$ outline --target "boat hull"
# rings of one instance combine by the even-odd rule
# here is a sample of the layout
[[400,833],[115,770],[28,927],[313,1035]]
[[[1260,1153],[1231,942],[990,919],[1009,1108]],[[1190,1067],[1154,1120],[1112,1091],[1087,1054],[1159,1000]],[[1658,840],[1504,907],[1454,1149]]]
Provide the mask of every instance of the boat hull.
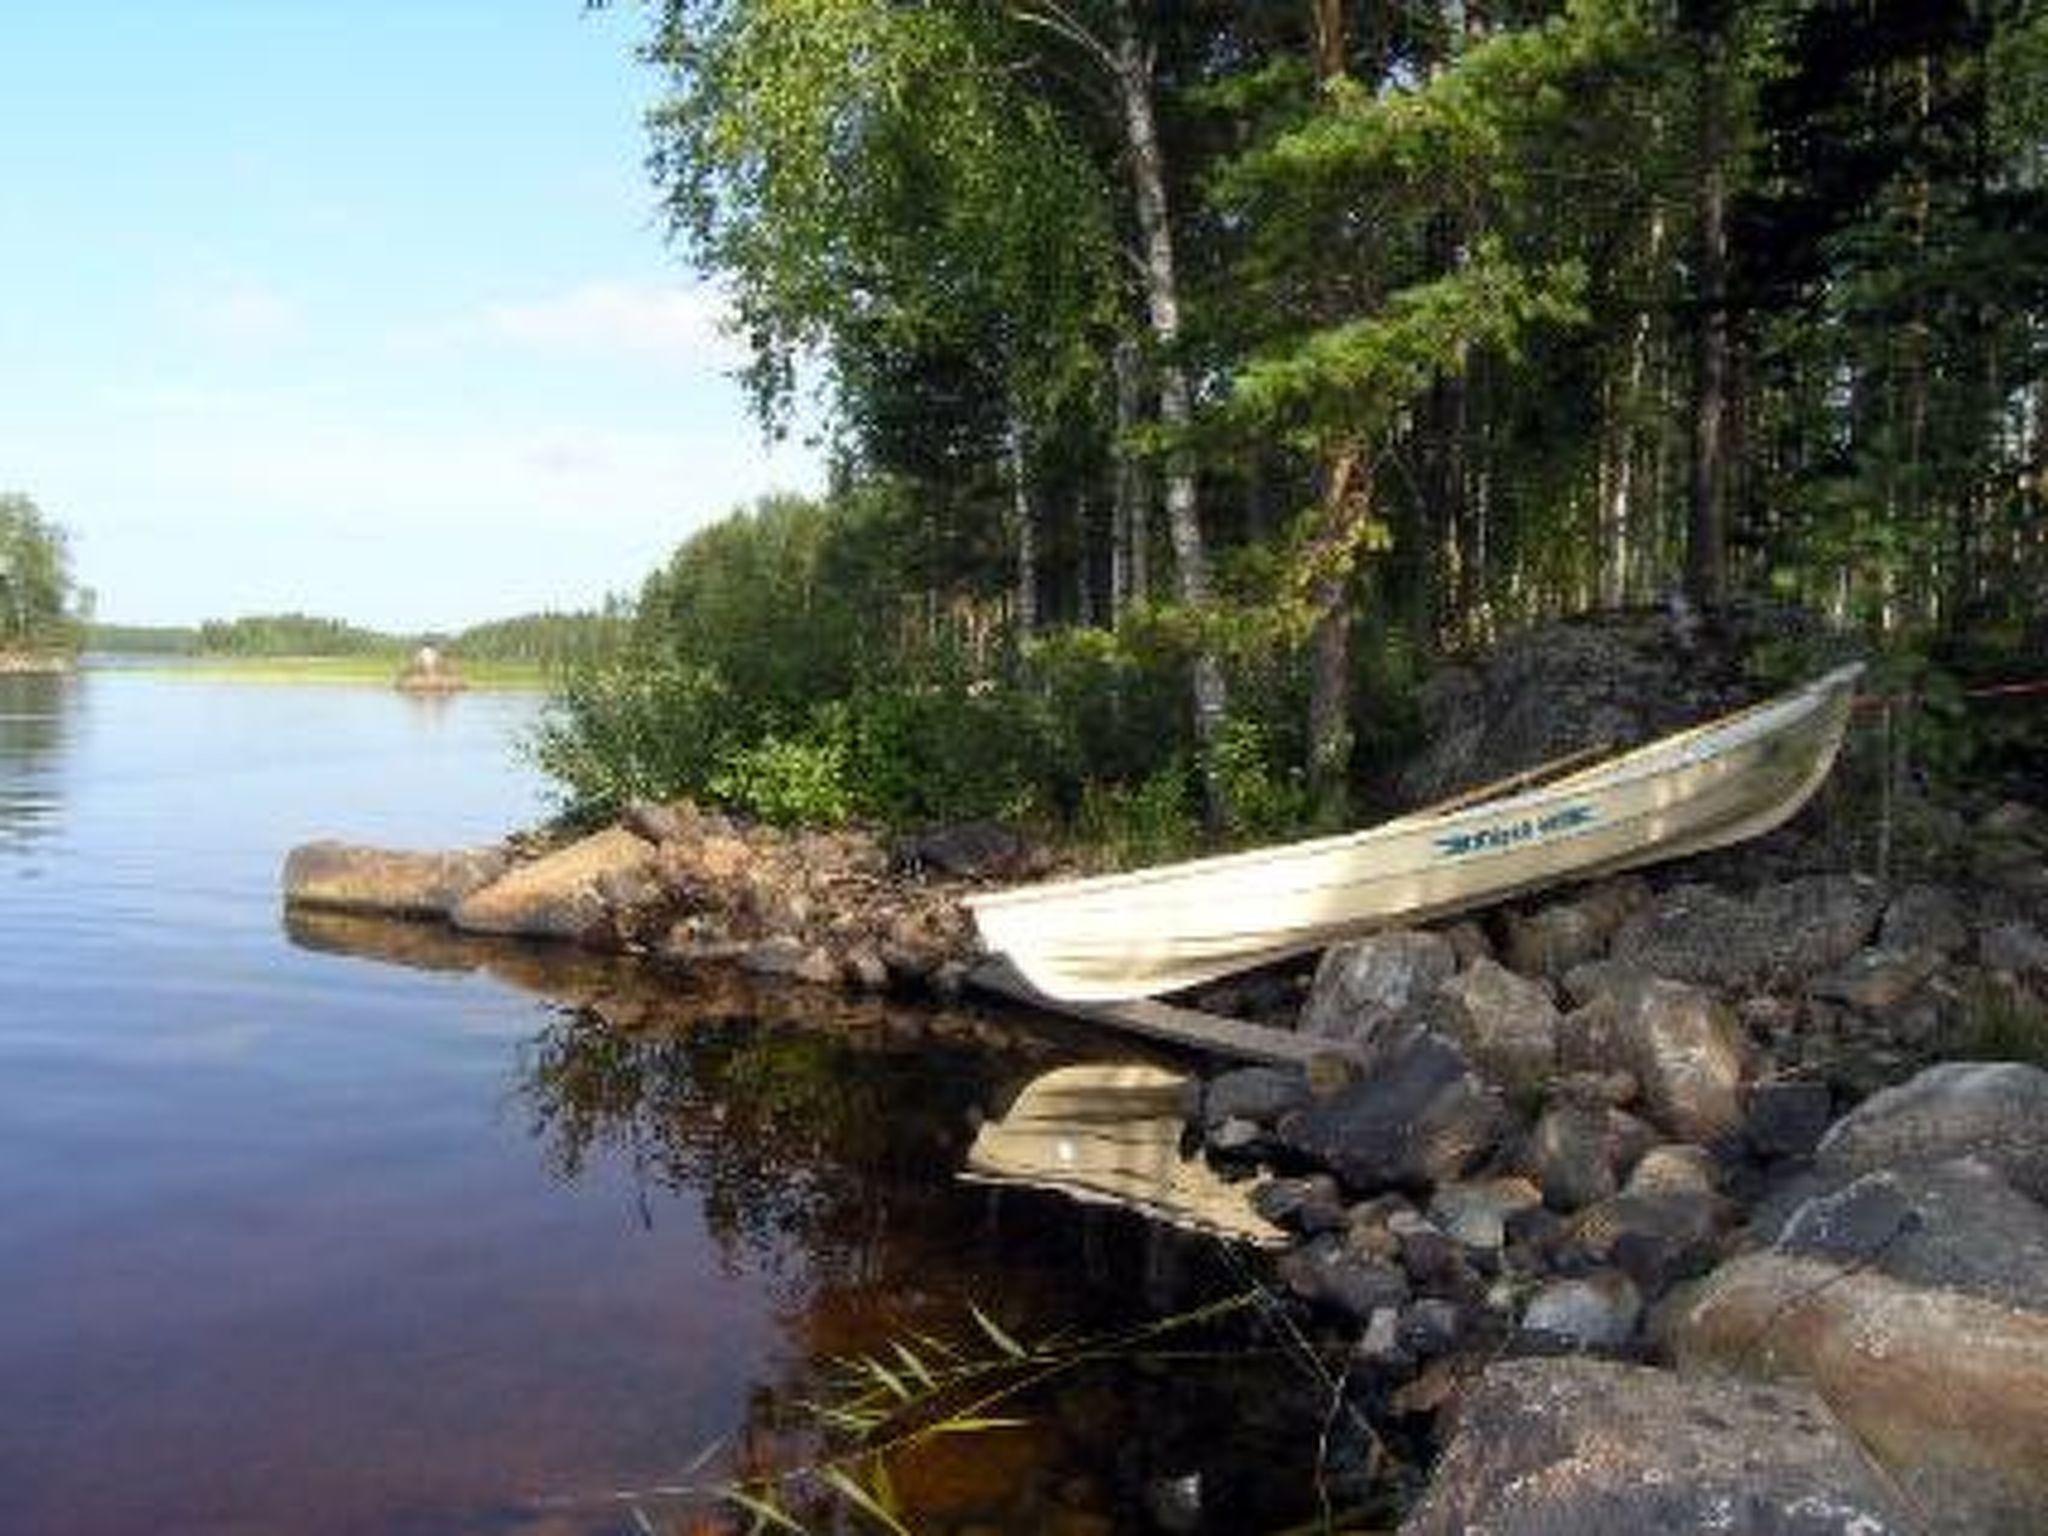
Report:
[[1755,837],[1796,813],[1826,777],[1840,748],[1859,668],[1844,668],[1791,695],[1649,745],[1544,787],[1437,815],[1415,815],[1364,831],[1116,875],[1035,886],[969,900],[985,948],[1006,957],[1037,991],[1062,1002],[1116,1001],[1173,991],[1316,949],[1390,924],[1423,921],[1564,881],[1602,875]]

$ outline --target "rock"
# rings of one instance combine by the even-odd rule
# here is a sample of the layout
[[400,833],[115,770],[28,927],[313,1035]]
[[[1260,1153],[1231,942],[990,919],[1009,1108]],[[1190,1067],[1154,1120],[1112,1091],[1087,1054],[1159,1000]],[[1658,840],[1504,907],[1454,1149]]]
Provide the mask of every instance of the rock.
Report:
[[1409,1284],[1400,1267],[1358,1254],[1333,1237],[1322,1236],[1282,1254],[1276,1265],[1279,1276],[1295,1294],[1313,1303],[1345,1312],[1364,1322],[1377,1308],[1399,1308],[1409,1299]]
[[810,985],[821,986],[837,985],[843,978],[844,972],[842,961],[829,950],[819,946],[811,946],[806,949],[790,973],[793,978]]
[[1396,1336],[1401,1346],[1411,1354],[1425,1358],[1443,1354],[1457,1347],[1465,1333],[1464,1310],[1455,1302],[1439,1297],[1425,1297],[1412,1302],[1399,1312]]
[[1026,872],[1033,861],[1028,843],[1015,832],[995,822],[982,820],[931,829],[900,840],[894,851],[897,866],[911,870],[934,869],[957,878],[978,880],[1011,877]]
[[887,988],[890,977],[889,968],[877,950],[864,944],[851,949],[845,957],[844,972],[847,980],[858,988],[869,991],[881,991]]
[[609,877],[626,877],[653,867],[654,845],[624,829],[613,826],[514,869],[461,901],[451,914],[455,926],[468,932],[564,939],[582,938],[602,927],[609,912],[599,885]]
[[684,814],[673,806],[637,798],[625,807],[620,817],[621,824],[628,830],[652,843],[661,844],[677,840],[685,835],[689,824]]
[[1574,1007],[1583,1008],[1605,995],[1615,994],[1625,996],[1639,989],[1651,979],[1648,973],[1631,964],[1611,959],[1586,962],[1570,969],[1561,980],[1563,995]]
[[1300,1019],[1300,1031],[1318,1037],[1370,1046],[1382,1040],[1388,1030],[1455,973],[1458,959],[1449,942],[1434,933],[1391,929],[1325,950]]
[[1757,1155],[1769,1158],[1806,1156],[1815,1150],[1827,1128],[1832,1110],[1832,1094],[1826,1083],[1790,1079],[1752,1083],[1745,1094],[1744,1138]]
[[1261,1183],[1251,1196],[1252,1209],[1269,1221],[1308,1235],[1346,1230],[1349,1218],[1335,1180],[1327,1174],[1315,1174],[1296,1178],[1273,1178]]
[[1872,1269],[1771,1250],[1738,1257],[1714,1273],[1676,1319],[1671,1342],[1681,1366],[1773,1378],[1804,1377],[1917,1506],[1939,1516],[1942,1530],[2020,1535],[2048,1530],[2048,1315],[1953,1291],[1914,1284]]
[[1505,1244],[1505,1221],[1509,1214],[1541,1203],[1541,1194],[1529,1181],[1512,1177],[1468,1183],[1448,1183],[1440,1186],[1431,1197],[1427,1215],[1432,1224],[1467,1248],[1497,1250]]
[[1608,1111],[1568,1103],[1551,1106],[1537,1123],[1531,1141],[1536,1176],[1542,1189],[1545,1204],[1554,1211],[1572,1212],[1615,1194],[1618,1188],[1610,1149]]
[[1642,1312],[1641,1294],[1625,1274],[1607,1269],[1585,1277],[1557,1280],[1548,1284],[1532,1298],[1522,1318],[1523,1331],[1583,1349],[1620,1349],[1633,1337]]
[[1399,1330],[1401,1313],[1391,1306],[1383,1306],[1374,1309],[1353,1350],[1354,1358],[1363,1364],[1389,1370],[1404,1370],[1413,1364],[1412,1355],[1401,1341]]
[[1741,1086],[1751,1053],[1747,1036],[1731,1010],[1698,987],[1654,978],[1624,991],[1607,993],[1563,1020],[1558,1029],[1559,1055],[1565,1067],[1582,1069],[1621,1066],[1632,1072],[1640,1085],[1646,1115],[1682,1140],[1706,1143],[1729,1134],[1741,1124]]
[[1306,1075],[1299,1068],[1255,1066],[1226,1071],[1208,1082],[1203,1094],[1202,1113],[1205,1122],[1214,1123],[1231,1116],[1263,1125],[1272,1125],[1289,1111],[1306,1105],[1312,1096]]
[[510,863],[503,852],[493,849],[425,853],[378,849],[328,840],[301,845],[290,851],[281,874],[286,905],[403,917],[445,917],[460,901],[500,877]]
[[1887,907],[1879,933],[1880,947],[1887,950],[1922,950],[1945,956],[1955,954],[1967,946],[1969,935],[1958,900],[1952,892],[1937,886],[1918,884],[1903,888]]
[[1484,930],[1477,921],[1466,917],[1436,930],[1453,949],[1459,967],[1467,965],[1479,959],[1496,959],[1493,947]]
[[1613,941],[1612,960],[1639,971],[1729,991],[1795,984],[1844,962],[1868,941],[1884,905],[1876,883],[1854,876],[1825,875],[1764,887],[1746,899],[1738,899],[1709,886],[1694,884],[1672,888],[1649,909],[1624,924]]
[[1594,886],[1571,901],[1552,903],[1525,915],[1510,910],[1506,919],[1506,962],[1519,973],[1560,979],[1577,966],[1599,959],[1621,924],[1651,901],[1648,887],[1633,875]]
[[1482,959],[1440,984],[1427,1010],[1432,1025],[1462,1046],[1475,1068],[1491,1081],[1513,1092],[1534,1088],[1556,1068],[1558,1013],[1547,988],[1492,961]]
[[801,940],[788,935],[775,935],[748,946],[740,961],[741,967],[752,974],[773,977],[794,977],[805,962],[809,952]]
[[1868,948],[1852,957],[1844,966],[1810,984],[1813,995],[1837,1001],[1866,1013],[1882,1013],[1899,1007],[1933,974],[1940,962],[1938,954],[1930,950],[1894,951]]
[[1678,1281],[1703,1274],[1721,1257],[1721,1233],[1733,1218],[1733,1207],[1718,1197],[1680,1189],[1647,1193],[1626,1191],[1581,1213],[1569,1227],[1566,1242],[1587,1262],[1614,1265],[1628,1274],[1648,1297],[1657,1297]]
[[735,893],[734,888],[755,863],[755,852],[746,842],[731,834],[715,832],[704,826],[697,836],[662,843],[656,867],[660,879],[671,892],[692,904],[726,905]]
[[1980,1157],[2029,1198],[2048,1204],[2048,1070],[2021,1063],[1949,1062],[1930,1067],[1907,1082],[1873,1095],[1830,1129],[1815,1154],[1816,1169],[1837,1182],[1880,1168],[1933,1164],[1969,1155]]
[[1654,1146],[1644,1153],[1630,1174],[1626,1186],[1627,1194],[1648,1196],[1679,1194],[1711,1196],[1717,1193],[1714,1161],[1704,1149],[1690,1144],[1679,1143]]
[[1438,1036],[1425,1032],[1390,1049],[1371,1074],[1280,1120],[1277,1137],[1284,1146],[1331,1169],[1353,1192],[1368,1193],[1392,1187],[1425,1188],[1458,1177],[1496,1144],[1506,1117],[1499,1100],[1476,1079],[1461,1051]]
[[1925,1529],[1878,1477],[1860,1450],[1809,1390],[1681,1378],[1664,1371],[1583,1358],[1504,1360],[1491,1365],[1465,1399],[1426,1498],[1401,1526],[1401,1536],[1648,1536],[1652,1533],[1726,1532],[1731,1536],[1907,1536]]
[[1988,970],[2007,973],[2023,978],[2048,977],[2048,940],[2031,922],[2011,921],[1988,928],[1978,937],[1978,961]]
[[1862,1176],[1841,1189],[1809,1199],[1790,1218],[1772,1246],[1786,1254],[1876,1270],[1910,1283],[1953,1290],[2041,1313],[2048,1313],[2048,1210],[2013,1189],[1995,1170],[1976,1158],[1963,1158],[1936,1165],[1902,1170],[1883,1169]]

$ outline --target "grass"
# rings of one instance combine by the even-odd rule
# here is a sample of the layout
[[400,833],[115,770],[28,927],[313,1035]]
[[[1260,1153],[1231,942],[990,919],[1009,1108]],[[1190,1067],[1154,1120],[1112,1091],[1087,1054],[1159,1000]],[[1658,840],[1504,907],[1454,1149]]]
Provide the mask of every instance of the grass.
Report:
[[[139,662],[133,669],[198,681],[219,681],[287,685],[393,686],[406,659],[399,655],[372,655],[317,657],[252,657],[206,656]],[[539,663],[507,661],[458,661],[457,670],[470,689],[485,691],[542,690],[552,681],[549,670]]]

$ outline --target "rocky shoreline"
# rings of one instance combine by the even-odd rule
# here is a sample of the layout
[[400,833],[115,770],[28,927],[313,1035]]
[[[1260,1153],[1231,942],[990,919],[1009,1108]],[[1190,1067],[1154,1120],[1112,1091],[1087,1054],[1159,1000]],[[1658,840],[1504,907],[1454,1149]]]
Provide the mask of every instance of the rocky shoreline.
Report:
[[[1327,951],[1312,975],[1275,973],[1210,989],[1196,1000],[1329,1039],[1333,1055],[1310,1070],[1256,1067],[1217,1072],[1191,1105],[1191,1131],[1212,1163],[1259,1183],[1255,1205],[1294,1238],[1276,1270],[1325,1341],[1351,1361],[1346,1391],[1378,1421],[1434,1424],[1444,1468],[1404,1531],[2036,1531],[2048,1525],[2048,1072],[2020,1061],[1946,1061],[2048,1036],[2048,813],[2009,802],[1969,829],[1962,888],[1812,873],[1739,886],[1729,872],[1784,865],[1783,851],[1609,881],[1435,928],[1382,932]],[[562,845],[414,855],[312,843],[290,855],[284,885],[292,908],[433,918],[465,933],[566,941],[700,974],[723,969],[881,996],[953,996],[976,958],[961,894],[1049,872],[1047,856],[990,827],[893,846],[866,832],[784,832],[679,805],[634,807],[618,824]]]
[[54,675],[67,674],[75,669],[74,659],[66,654],[14,652],[0,651],[0,675]]

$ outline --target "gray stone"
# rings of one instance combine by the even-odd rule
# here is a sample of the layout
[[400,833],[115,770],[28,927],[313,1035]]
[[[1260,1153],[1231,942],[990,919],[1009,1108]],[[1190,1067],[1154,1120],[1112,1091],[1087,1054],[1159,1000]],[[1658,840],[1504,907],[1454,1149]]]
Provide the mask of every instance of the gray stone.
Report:
[[1393,1306],[1380,1306],[1373,1310],[1353,1350],[1354,1356],[1360,1363],[1385,1369],[1400,1369],[1412,1364],[1412,1357],[1401,1341],[1399,1332],[1400,1312]]
[[1233,1116],[1262,1124],[1274,1124],[1288,1111],[1308,1104],[1311,1094],[1307,1077],[1300,1069],[1290,1067],[1256,1066],[1226,1071],[1208,1082],[1203,1095],[1203,1119],[1211,1124]]
[[1879,934],[1880,947],[1891,950],[1926,950],[1942,955],[1955,954],[1967,946],[1969,935],[1960,904],[1954,894],[1943,887],[1919,884],[1903,888],[1886,909]]
[[1773,1246],[1786,1254],[1875,1270],[1918,1285],[1938,1287],[2048,1314],[2048,1210],[2013,1189],[1995,1170],[1976,1158],[1963,1158],[1935,1165],[1901,1170],[1884,1169],[1865,1174],[1839,1190],[1807,1200],[1792,1216]]
[[1358,1254],[1330,1236],[1323,1236],[1283,1254],[1276,1265],[1279,1276],[1295,1294],[1308,1301],[1346,1313],[1361,1321],[1369,1320],[1376,1308],[1400,1308],[1409,1298],[1409,1284],[1403,1271],[1398,1266]]
[[1559,1212],[1575,1211],[1617,1193],[1617,1185],[1610,1144],[1608,1111],[1566,1103],[1551,1106],[1537,1123],[1531,1141],[1536,1176],[1543,1190],[1545,1204]]
[[1392,929],[1329,948],[1322,957],[1298,1026],[1307,1035],[1371,1046],[1383,1040],[1390,1029],[1455,973],[1458,959],[1450,944],[1436,933]]
[[1430,1021],[1442,1032],[1459,1043],[1476,1069],[1488,1079],[1514,1092],[1540,1084],[1556,1067],[1558,1014],[1547,988],[1492,961],[1480,960],[1439,986],[1427,1010]]
[[1401,1526],[1401,1536],[1651,1536],[1719,1532],[1734,1536],[1922,1536],[1926,1529],[1884,1483],[1818,1399],[1807,1389],[1682,1378],[1666,1371],[1577,1357],[1499,1361],[1489,1367],[1463,1404],[1426,1498]]
[[1415,1355],[1426,1358],[1449,1352],[1461,1342],[1465,1329],[1464,1310],[1455,1302],[1439,1297],[1425,1297],[1412,1302],[1399,1313],[1397,1337],[1400,1344]]
[[1656,1298],[1677,1281],[1703,1274],[1721,1257],[1723,1232],[1733,1219],[1734,1208],[1720,1197],[1691,1191],[1669,1190],[1652,1193],[1626,1191],[1579,1214],[1566,1234],[1571,1249],[1590,1262],[1614,1265],[1630,1275],[1646,1294]]
[[1681,1194],[1711,1196],[1718,1192],[1714,1159],[1701,1147],[1684,1143],[1654,1146],[1644,1153],[1629,1175],[1625,1192],[1634,1195]]
[[1446,1183],[1435,1191],[1429,1203],[1428,1216],[1433,1225],[1467,1248],[1497,1250],[1505,1244],[1505,1220],[1512,1212],[1541,1203],[1540,1192],[1525,1179],[1503,1178],[1466,1183]]
[[613,826],[516,868],[464,898],[451,912],[453,924],[464,931],[538,938],[581,939],[605,926],[610,911],[600,888],[606,882],[653,870],[655,849],[648,841],[622,828]]
[[1506,962],[1517,972],[1560,979],[1573,969],[1599,958],[1623,922],[1647,905],[1651,899],[1648,887],[1638,877],[1628,876],[1584,889],[1572,900],[1551,903],[1527,914],[1510,911],[1506,919]]
[[1640,1086],[1645,1114],[1684,1141],[1709,1142],[1735,1131],[1741,1121],[1741,1087],[1750,1059],[1749,1039],[1732,1012],[1708,993],[1680,982],[1654,978],[1626,991],[1608,993],[1562,1020],[1558,1032],[1560,1059],[1566,1067],[1580,1069],[1621,1066],[1632,1072]]
[[1882,1013],[1896,1008],[1914,994],[1935,971],[1941,960],[1933,950],[1904,950],[1866,949],[1851,957],[1843,966],[1811,983],[1811,992],[1816,996],[1843,1003],[1866,1013]]
[[1832,1110],[1832,1092],[1824,1082],[1791,1079],[1752,1083],[1745,1094],[1744,1137],[1752,1149],[1762,1157],[1806,1156],[1815,1150],[1827,1128]]
[[329,840],[300,845],[288,854],[281,877],[286,905],[399,917],[444,917],[467,896],[496,880],[509,866],[504,852],[494,849],[420,853],[372,848]]
[[1622,1348],[1633,1336],[1642,1314],[1641,1296],[1632,1280],[1617,1270],[1605,1270],[1583,1277],[1551,1281],[1532,1298],[1522,1318],[1523,1330],[1582,1349],[1609,1350]]
[[1343,1230],[1348,1225],[1348,1215],[1334,1179],[1325,1173],[1293,1178],[1275,1178],[1263,1182],[1250,1198],[1254,1210],[1271,1222],[1310,1235]]
[[2029,1198],[2048,1203],[2048,1070],[2022,1063],[1949,1062],[1930,1067],[1907,1082],[1874,1095],[1831,1127],[1815,1154],[1817,1170],[1838,1182],[1875,1169],[1941,1163],[1959,1156],[1978,1156]]
[[1434,1034],[1424,1033],[1393,1047],[1368,1076],[1282,1119],[1277,1134],[1282,1145],[1332,1170],[1351,1191],[1365,1193],[1394,1187],[1427,1188],[1459,1176],[1495,1146],[1506,1122],[1502,1103],[1479,1082],[1460,1050]]
[[1847,960],[1869,940],[1883,907],[1882,893],[1875,883],[1856,876],[1812,876],[1767,887],[1742,900],[1705,885],[1683,885],[1668,892],[1651,908],[1623,925],[1612,946],[1613,960],[1644,972],[1730,991],[1800,983]]
[[793,977],[804,963],[808,953],[807,947],[793,936],[776,935],[750,945],[740,960],[741,968],[754,974],[773,977]]

